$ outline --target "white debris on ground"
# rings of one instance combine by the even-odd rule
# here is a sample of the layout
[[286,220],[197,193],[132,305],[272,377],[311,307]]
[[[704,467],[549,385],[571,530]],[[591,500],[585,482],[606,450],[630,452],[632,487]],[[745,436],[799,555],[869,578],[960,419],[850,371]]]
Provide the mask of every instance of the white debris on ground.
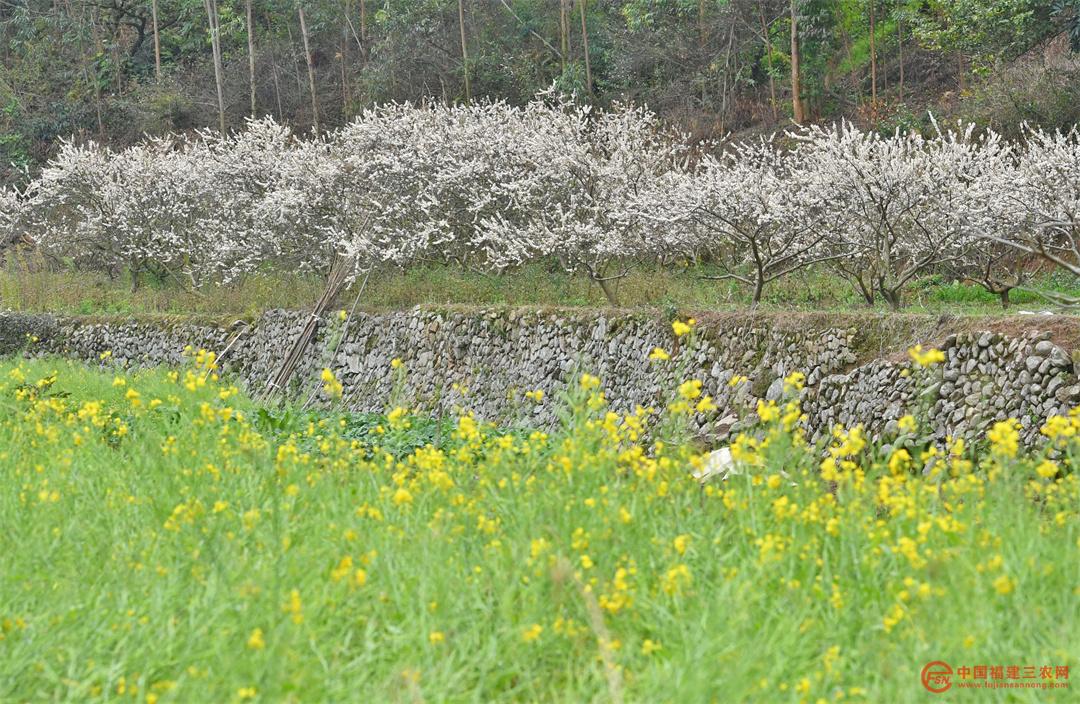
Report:
[[700,469],[693,473],[694,478],[702,483],[718,476],[723,480],[738,472],[729,447],[726,446],[710,452],[707,456]]
[[[730,447],[725,446],[709,453],[702,464],[701,468],[691,475],[703,484],[717,476],[722,482],[733,476],[740,476],[744,473],[741,468],[733,459]],[[777,473],[786,479],[790,477],[786,471],[781,470]],[[792,481],[790,486],[797,486],[797,482]]]

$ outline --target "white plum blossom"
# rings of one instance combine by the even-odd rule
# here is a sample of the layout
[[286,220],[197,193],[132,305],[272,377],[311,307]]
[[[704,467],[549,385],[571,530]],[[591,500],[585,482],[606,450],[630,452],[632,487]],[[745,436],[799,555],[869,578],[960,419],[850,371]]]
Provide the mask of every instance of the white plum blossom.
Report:
[[1080,133],[1075,127],[1067,133],[1026,128],[1022,151],[1014,167],[1002,181],[994,195],[999,201],[1009,227],[1003,230],[984,232],[990,239],[1042,257],[1080,276]]
[[0,188],[0,255],[23,238],[25,207],[18,191],[12,188]]
[[843,123],[746,143],[693,145],[645,108],[622,104],[602,112],[542,95],[524,107],[489,101],[457,106],[392,104],[365,109],[347,125],[318,137],[300,138],[271,119],[251,120],[242,132],[153,138],[118,152],[96,144],[67,142],[25,190],[0,190],[0,243],[28,237],[50,258],[80,269],[130,275],[135,286],[146,275],[169,278],[197,287],[231,282],[268,268],[326,273],[345,263],[353,277],[375,268],[435,262],[497,273],[541,258],[592,278],[615,303],[611,282],[639,263],[707,262],[718,269],[716,276],[746,283],[757,303],[766,284],[812,264],[826,263],[848,279],[871,304],[878,296],[899,307],[904,288],[924,273],[944,273],[979,283],[1006,300],[1010,289],[1023,284],[1035,255],[1080,274],[1080,136],[1029,129],[1016,145],[970,125],[925,136],[916,133],[879,135]]
[[820,191],[806,187],[807,164],[804,155],[797,151],[784,153],[773,140],[734,144],[718,157],[706,156],[697,170],[673,183],[667,205],[658,204],[654,211],[668,213],[663,219],[670,223],[676,237],[664,243],[664,247],[681,253],[690,258],[708,261],[720,267],[722,273],[707,278],[738,280],[752,288],[752,303],[759,303],[765,284],[812,263],[827,261],[846,256],[850,247],[843,243],[831,249],[822,245],[829,230],[825,219],[830,213]]

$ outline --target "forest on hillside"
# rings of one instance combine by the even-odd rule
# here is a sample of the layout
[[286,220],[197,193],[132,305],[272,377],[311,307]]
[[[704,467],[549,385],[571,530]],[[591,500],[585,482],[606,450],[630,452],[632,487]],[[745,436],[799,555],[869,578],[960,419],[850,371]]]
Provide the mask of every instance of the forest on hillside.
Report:
[[209,128],[227,131],[241,128],[248,117],[268,115],[298,131],[324,131],[344,124],[366,107],[396,101],[463,103],[489,97],[523,105],[539,92],[552,89],[604,107],[618,100],[643,104],[698,137],[769,130],[781,126],[846,118],[871,129],[922,128],[929,108],[940,116],[964,118],[1008,134],[1025,121],[1054,129],[1080,120],[1080,0],[303,0],[0,0],[0,183],[15,183],[55,153],[62,138],[124,147],[146,135]]

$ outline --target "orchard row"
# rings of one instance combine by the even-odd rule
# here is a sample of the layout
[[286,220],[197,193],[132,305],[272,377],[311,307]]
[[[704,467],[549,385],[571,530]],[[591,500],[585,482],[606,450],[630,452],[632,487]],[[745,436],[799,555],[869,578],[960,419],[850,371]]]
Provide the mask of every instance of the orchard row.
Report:
[[229,282],[265,267],[326,271],[334,261],[345,261],[357,275],[378,266],[439,262],[499,272],[544,257],[606,285],[637,262],[676,266],[707,261],[720,276],[745,282],[758,301],[766,284],[812,264],[834,268],[871,303],[878,297],[898,307],[905,285],[931,271],[978,282],[999,295],[1023,283],[1032,256],[1070,267],[1080,233],[1080,136],[1028,129],[1020,143],[968,126],[937,128],[935,135],[867,133],[849,125],[809,128],[764,141],[694,145],[643,108],[620,106],[605,112],[540,99],[523,107],[494,103],[453,106],[388,105],[369,109],[342,129],[309,140],[268,119],[250,122],[242,132],[156,138],[119,152],[91,143],[66,143],[42,173],[22,190],[0,192],[0,239],[26,239],[64,265],[99,271],[173,277],[193,286]]

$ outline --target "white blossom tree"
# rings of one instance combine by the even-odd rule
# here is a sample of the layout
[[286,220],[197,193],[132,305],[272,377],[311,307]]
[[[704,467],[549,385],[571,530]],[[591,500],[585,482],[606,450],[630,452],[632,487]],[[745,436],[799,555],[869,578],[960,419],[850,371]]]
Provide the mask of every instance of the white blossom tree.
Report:
[[1080,134],[1075,127],[1069,132],[1048,132],[1035,128],[1026,128],[1023,147],[1020,151],[1015,165],[995,195],[1008,215],[1009,227],[1006,231],[988,229],[982,233],[987,239],[1042,258],[1080,276]]
[[1051,134],[1030,128],[1021,146],[969,126],[933,135],[865,133],[848,124],[793,133],[790,146],[771,141],[691,148],[685,135],[672,131],[647,109],[623,104],[602,112],[542,96],[525,106],[481,102],[459,106],[388,105],[367,109],[339,130],[303,139],[269,119],[250,121],[242,132],[149,139],[122,152],[69,141],[25,191],[0,191],[0,242],[27,235],[46,253],[77,268],[130,275],[135,286],[146,274],[179,280],[191,286],[226,283],[270,267],[357,276],[376,267],[436,262],[496,273],[541,258],[586,275],[616,304],[613,282],[644,257],[665,265],[688,260],[715,262],[722,278],[743,281],[757,304],[767,284],[810,264],[827,262],[873,303],[878,296],[898,308],[904,287],[923,274],[943,271],[981,284],[1007,301],[1009,290],[1025,284],[1031,255],[1080,274],[1080,141],[1077,132]]
[[25,238],[23,220],[25,208],[19,192],[12,188],[0,188],[0,253],[7,251]]
[[569,173],[570,180],[560,197],[532,214],[530,232],[534,234],[538,251],[558,258],[567,270],[585,272],[590,279],[600,285],[610,303],[617,306],[617,300],[610,282],[627,274],[633,258],[654,248],[649,240],[656,221],[643,213],[663,198],[662,186],[672,170],[684,167],[688,151],[685,136],[665,128],[655,114],[644,108],[618,104],[611,111],[592,114],[580,109],[562,110],[567,117],[561,145],[546,156],[556,174]]
[[893,309],[901,307],[901,290],[917,276],[958,256],[971,229],[964,206],[967,183],[977,176],[985,161],[979,154],[997,154],[1002,145],[996,135],[975,136],[973,125],[961,132],[945,131],[930,139],[914,133],[884,137],[846,124],[830,128],[813,127],[797,136],[803,156],[817,165],[809,172],[808,187],[817,189],[833,214],[828,218],[838,223],[831,246],[835,248],[851,248],[852,255],[835,260],[834,269],[850,281],[871,305],[879,293]]
[[798,151],[785,153],[770,139],[736,144],[717,157],[706,156],[697,170],[677,177],[669,186],[667,204],[658,202],[649,209],[668,225],[672,235],[662,240],[662,247],[694,259],[704,259],[719,265],[723,273],[702,278],[736,280],[752,288],[752,304],[758,304],[768,283],[809,265],[848,256],[849,247],[845,242],[834,248],[822,246],[833,223],[826,220],[830,212],[820,191],[805,187],[806,177],[813,167]]

